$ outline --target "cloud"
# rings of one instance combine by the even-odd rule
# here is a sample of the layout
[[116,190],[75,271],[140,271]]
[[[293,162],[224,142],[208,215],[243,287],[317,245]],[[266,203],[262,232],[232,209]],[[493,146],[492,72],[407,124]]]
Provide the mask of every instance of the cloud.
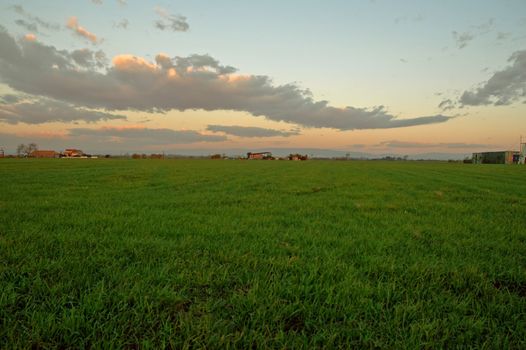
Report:
[[80,49],[72,51],[70,55],[74,62],[78,65],[82,67],[89,68],[102,68],[106,66],[107,60],[106,56],[104,52],[100,50],[94,51],[84,48],[85,49]]
[[119,22],[114,22],[113,26],[114,28],[118,28],[127,29],[129,24],[129,22],[128,20],[124,18]]
[[67,28],[73,30],[76,35],[85,39],[89,40],[92,44],[96,44],[100,41],[95,34],[92,33],[87,30],[78,24],[78,20],[77,17],[73,16],[68,19],[67,26]]
[[29,33],[29,34],[24,35],[24,40],[29,41],[36,41],[37,38],[36,37],[34,34]]
[[510,38],[512,34],[509,32],[498,32],[496,37],[497,41],[502,41],[506,40]]
[[187,22],[187,18],[184,16],[176,14],[176,15],[171,14],[165,9],[160,7],[156,7],[155,11],[161,18],[154,23],[156,27],[161,30],[165,30],[169,29],[175,32],[185,32],[189,30],[189,25]]
[[39,149],[52,149],[59,150],[71,147],[71,142],[64,142],[66,139],[62,133],[49,133],[43,132],[18,134],[8,133],[4,133],[0,131],[0,148],[3,148],[7,154],[15,154],[17,146],[22,143],[36,143]]
[[[91,0],[92,2],[93,3],[98,5],[102,5],[103,4],[103,0]],[[117,0],[117,4],[118,2],[119,4],[125,6],[123,5],[127,5],[127,1],[125,0]]]
[[449,110],[455,108],[455,102],[450,99],[445,99],[447,100],[443,100],[438,106],[441,110],[446,111],[444,110]]
[[473,40],[478,36],[486,34],[493,30],[495,21],[494,18],[491,18],[481,24],[472,26],[471,25],[470,30],[462,32],[453,31],[452,34],[455,41],[458,49],[463,49]]
[[501,105],[508,105],[517,101],[526,102],[526,50],[514,52],[508,60],[512,64],[507,67],[493,74],[493,76],[479,87],[470,91],[464,91],[461,96],[459,101],[461,106],[473,106],[488,105],[492,104],[496,106]]
[[36,24],[35,23],[31,23],[23,19],[17,19],[19,20],[15,20],[15,24],[19,25],[20,26],[29,31],[34,32],[38,32],[38,28]]
[[4,95],[2,99],[4,103],[0,103],[0,122],[12,124],[24,123],[29,124],[40,124],[50,122],[72,122],[76,121],[95,122],[104,120],[127,119],[123,116],[97,111],[88,110],[76,107],[72,105],[63,102],[46,99],[39,99],[31,101],[25,101],[21,102],[19,97],[15,95]]
[[212,125],[208,125],[207,130],[214,132],[222,132],[226,134],[243,137],[271,137],[278,136],[287,137],[295,135],[299,135],[299,131],[293,130],[287,131],[256,127],[234,126]]
[[39,32],[39,27],[49,30],[53,30],[55,31],[60,29],[60,26],[58,24],[46,21],[37,16],[34,16],[29,13],[20,5],[14,5],[9,8],[26,19],[19,19],[15,20],[15,24],[16,24],[30,31],[35,32]]
[[494,147],[494,145],[483,144],[461,143],[427,143],[409,142],[394,140],[387,141],[383,141],[373,147],[405,148],[415,148],[419,149],[424,148],[443,148],[456,149],[479,148],[483,148]]
[[150,145],[173,144],[184,144],[202,142],[218,142],[227,140],[226,136],[220,135],[207,135],[191,130],[154,129],[139,127],[104,127],[99,129],[81,128],[75,128],[69,129],[69,135],[75,137],[87,136],[99,139],[103,142],[121,142],[125,141],[132,142],[136,145]]
[[419,22],[424,20],[424,17],[420,14],[415,14],[417,15],[410,16],[406,15],[397,17],[393,21],[397,24],[410,21],[413,22]]
[[238,70],[234,67],[230,66],[223,66],[215,59],[207,54],[203,55],[194,54],[187,57],[176,57],[176,63],[166,55],[160,54],[155,57],[157,64],[164,68],[176,68],[177,71],[185,73],[189,71],[196,72],[200,72],[207,75],[207,68],[213,69],[217,75],[224,75],[234,73]]
[[21,100],[21,96],[20,95],[12,94],[6,94],[1,96],[0,97],[0,104],[8,104],[15,103]]
[[97,153],[101,154],[110,153],[135,152],[144,153],[168,151],[175,152],[179,150],[173,145],[190,144],[205,142],[220,142],[228,139],[224,136],[202,134],[196,131],[187,130],[151,129],[135,126],[127,127],[103,127],[95,129],[83,128],[72,128],[62,132],[26,132],[22,134],[4,133],[0,132],[0,146],[9,153],[14,153],[18,144],[23,143],[36,142],[41,149],[47,149],[62,150],[68,148],[78,148],[88,153]]
[[494,28],[495,20],[494,18],[489,18],[487,21],[482,23],[482,24],[474,26],[473,27],[479,34],[480,35],[488,33]]
[[453,30],[452,34],[456,43],[458,48],[461,49],[467,46],[469,42],[473,40],[475,37],[472,33],[468,32],[458,33],[460,32],[454,31]]
[[237,75],[233,67],[220,65],[218,61],[207,55],[195,55],[171,58],[163,54],[157,55],[154,63],[143,58],[130,55],[120,55],[113,58],[112,66],[101,72],[78,64],[74,59],[71,52],[44,45],[36,41],[17,41],[0,27],[0,76],[3,82],[16,90],[38,96],[43,96],[94,109],[147,111],[152,112],[166,112],[172,110],[229,110],[246,112],[254,116],[265,117],[270,120],[287,122],[307,127],[324,127],[342,130],[392,128],[438,123],[447,121],[451,118],[443,115],[423,116],[399,120],[382,106],[370,108],[346,107],[331,107],[327,101],[315,101],[309,90],[303,89],[294,84],[275,85],[267,75]]

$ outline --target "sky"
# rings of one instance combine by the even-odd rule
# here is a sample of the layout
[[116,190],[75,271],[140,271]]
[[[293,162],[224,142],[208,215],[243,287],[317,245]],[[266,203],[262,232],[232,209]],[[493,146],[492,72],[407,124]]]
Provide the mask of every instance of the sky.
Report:
[[217,1],[59,0],[51,1],[1,1],[0,6],[0,148],[12,154],[19,143],[36,142],[41,149],[79,148],[89,153],[150,153],[221,152],[230,150],[263,151],[269,149],[314,149],[377,154],[468,153],[480,151],[519,149],[519,136],[526,136],[526,0],[455,0],[253,1],[231,0]]

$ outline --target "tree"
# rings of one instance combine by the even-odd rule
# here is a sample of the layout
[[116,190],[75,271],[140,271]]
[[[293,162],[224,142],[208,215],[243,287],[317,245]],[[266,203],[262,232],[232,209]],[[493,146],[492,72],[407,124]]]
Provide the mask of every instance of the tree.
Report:
[[17,148],[17,152],[16,150],[18,156],[22,156],[24,153],[25,145],[23,144],[19,144]]
[[22,144],[18,145],[17,150],[17,155],[20,156],[28,157],[30,156],[32,152],[36,151],[38,148],[39,147],[35,144],[37,143],[32,143],[25,145],[26,144]]

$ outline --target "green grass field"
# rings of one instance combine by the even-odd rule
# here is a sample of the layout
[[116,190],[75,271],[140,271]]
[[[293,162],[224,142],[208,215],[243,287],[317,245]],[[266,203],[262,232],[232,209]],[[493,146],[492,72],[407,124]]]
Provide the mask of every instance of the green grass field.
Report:
[[417,162],[145,160],[5,159],[0,161],[0,342],[0,348],[304,348],[323,347],[438,348],[447,347],[526,348],[526,167]]

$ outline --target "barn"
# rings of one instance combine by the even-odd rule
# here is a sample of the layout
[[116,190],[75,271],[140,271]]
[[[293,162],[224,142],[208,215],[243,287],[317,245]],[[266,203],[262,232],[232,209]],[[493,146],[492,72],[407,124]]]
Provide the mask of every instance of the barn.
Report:
[[472,162],[475,164],[515,164],[519,162],[520,152],[516,151],[500,151],[496,152],[489,152],[473,153],[472,158]]
[[76,149],[67,149],[63,152],[63,156],[66,157],[81,157],[85,155],[83,151]]
[[272,154],[271,152],[260,152],[254,153],[251,152],[247,153],[247,159],[273,159]]
[[34,150],[29,156],[29,157],[36,158],[55,158],[59,156],[59,153],[56,152],[52,150]]

